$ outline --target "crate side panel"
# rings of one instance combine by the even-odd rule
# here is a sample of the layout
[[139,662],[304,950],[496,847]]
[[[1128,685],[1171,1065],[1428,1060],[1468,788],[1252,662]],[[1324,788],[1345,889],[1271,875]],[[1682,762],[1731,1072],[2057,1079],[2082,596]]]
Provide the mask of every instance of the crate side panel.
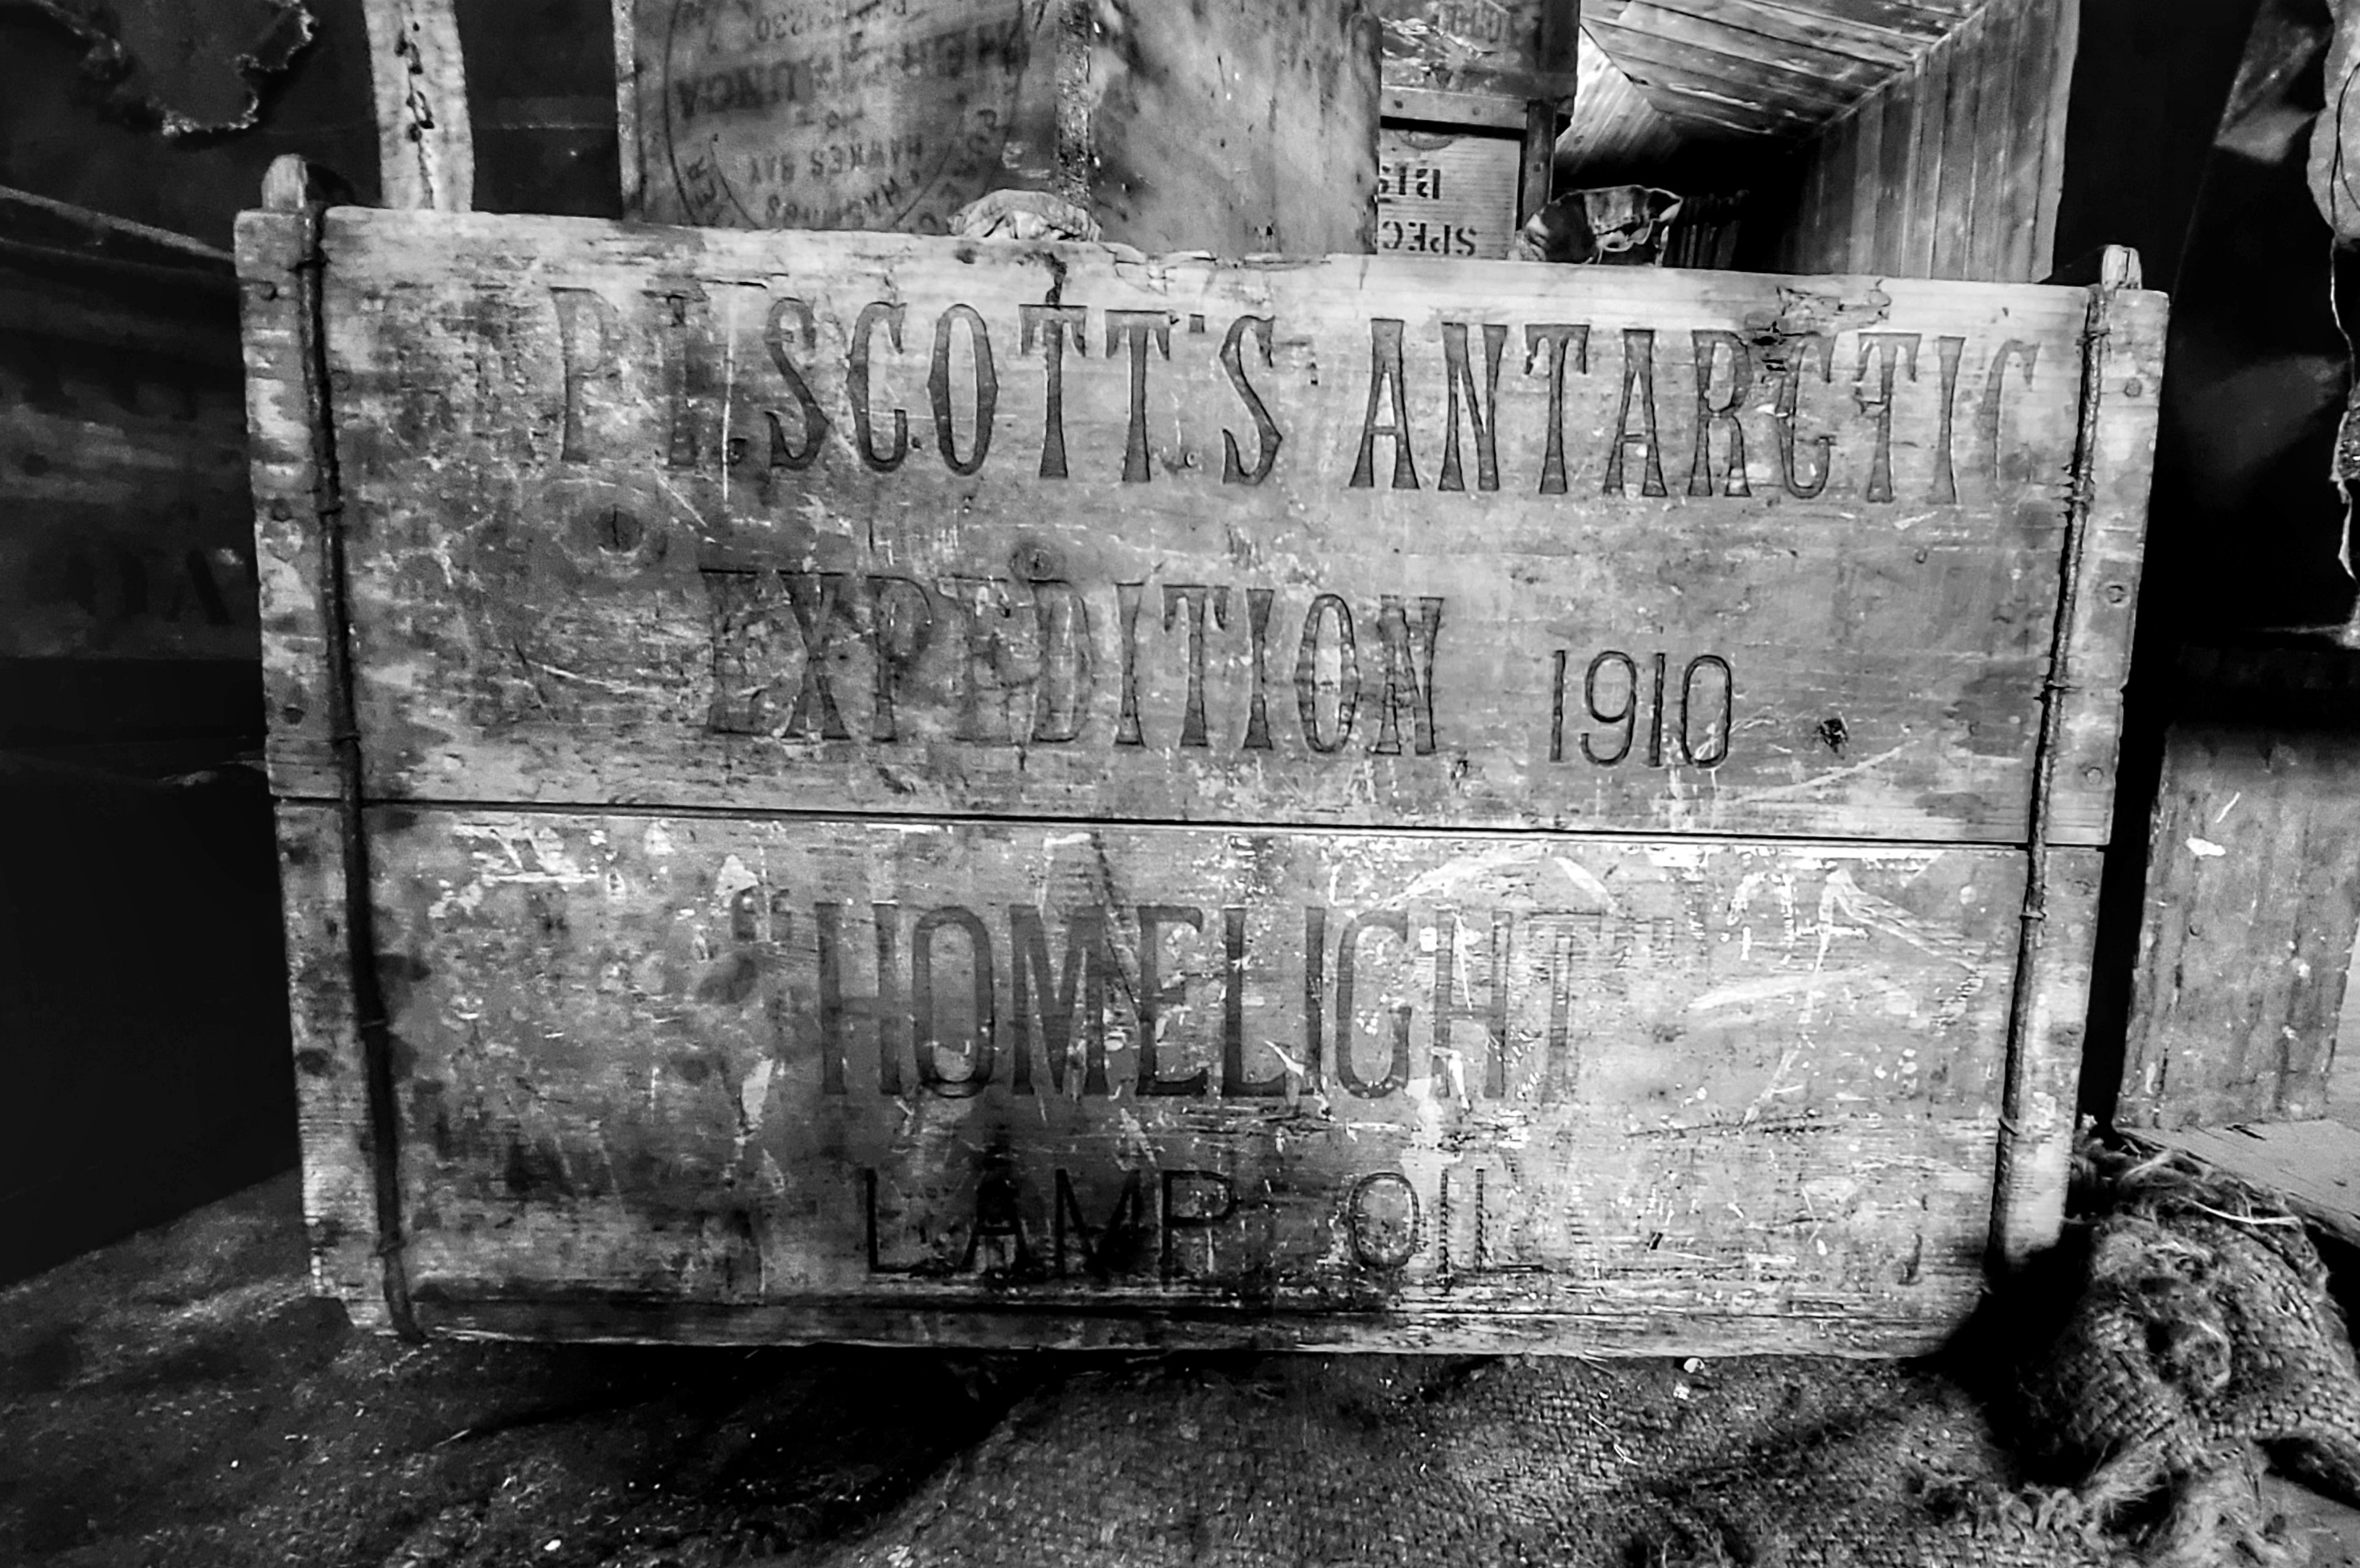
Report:
[[1359,258],[1261,266],[852,235],[680,234],[558,220],[439,221],[338,214],[331,308],[371,793],[409,797],[1316,823],[1391,823],[2004,841],[2023,834],[2070,464],[2082,297],[2069,291]]
[[1306,1343],[1661,1345],[1674,1313],[1688,1347],[1758,1348],[1769,1339],[1887,1351],[1954,1325],[1980,1290],[2023,856],[2002,850],[1234,831],[1186,828],[784,821],[387,806],[371,814],[400,1102],[410,1278],[429,1316],[542,1301],[716,1316],[867,1311],[944,1338],[991,1343],[1018,1318],[1052,1343],[1120,1340],[1105,1319],[1199,1322],[1198,1336],[1248,1343],[1283,1318]]

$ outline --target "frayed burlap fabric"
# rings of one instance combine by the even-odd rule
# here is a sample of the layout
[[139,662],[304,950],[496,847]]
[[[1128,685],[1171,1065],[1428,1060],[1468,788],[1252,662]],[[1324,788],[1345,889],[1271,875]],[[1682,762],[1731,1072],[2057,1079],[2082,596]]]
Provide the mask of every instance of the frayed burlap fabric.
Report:
[[2330,1293],[2327,1271],[2300,1222],[2259,1194],[2176,1155],[2095,1156],[2111,1211],[2092,1225],[2085,1288],[2061,1337],[2027,1376],[2026,1436],[2050,1461],[2079,1472],[2081,1506],[2103,1520],[2158,1515],[2149,1537],[2153,1560],[2194,1566],[2260,1552],[2246,1478],[2265,1460],[2344,1502],[2360,1504],[2360,1379],[2347,1327]]
[[2253,1475],[2266,1457],[2335,1495],[2360,1502],[2360,1375],[2317,1255],[2300,1228],[2254,1198],[2161,1163],[2114,1160],[2107,1172],[2114,1207],[2087,1229],[2089,1266],[2055,1332],[2001,1333],[2034,1354],[1976,1396],[1935,1367],[1805,1360],[1595,1364],[1563,1358],[1271,1357],[1138,1365],[1068,1377],[1031,1396],[989,1438],[860,1541],[819,1558],[834,1568],[1437,1568],[1748,1564],[1779,1568],[2005,1568],[2094,1563],[2195,1568],[2282,1559],[2254,1500]]

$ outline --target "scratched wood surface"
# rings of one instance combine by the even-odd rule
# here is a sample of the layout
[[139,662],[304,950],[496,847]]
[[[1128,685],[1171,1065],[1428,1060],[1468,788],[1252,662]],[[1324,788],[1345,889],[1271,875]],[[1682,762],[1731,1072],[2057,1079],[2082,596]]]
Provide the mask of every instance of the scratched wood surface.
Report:
[[758,5],[704,0],[615,0],[626,213],[650,220],[739,227],[945,232],[958,208],[997,188],[1048,191],[1091,212],[1108,238],[1148,248],[1310,254],[1366,249],[1379,85],[1376,24],[1359,0],[1205,0],[1182,7],[1150,0],[772,0]]
[[[2084,294],[1383,259],[1266,265],[1124,261],[1104,251],[848,235],[672,235],[574,220],[446,220],[343,211],[330,215],[329,351],[342,432],[369,792],[424,798],[1310,822],[1378,821],[2005,840],[2022,837],[2074,443]],[[2126,641],[2141,515],[2109,513],[2091,639]],[[290,701],[272,740],[282,791],[325,794],[325,709]],[[2101,842],[2111,806],[2111,756],[2071,771],[2051,825],[2059,841]],[[2118,663],[2081,696],[2110,747]],[[2145,473],[2136,420],[2112,462]]]
[[695,1305],[850,1301],[945,1310],[1021,1292],[1028,1308],[1090,1314],[1173,1311],[1415,1316],[1425,1307],[1576,1318],[1608,1337],[1702,1349],[1711,1338],[1650,1317],[1677,1307],[1781,1321],[1827,1347],[1888,1346],[1937,1334],[1975,1291],[1992,1181],[1992,1125],[2023,861],[2002,850],[1338,833],[1310,836],[1085,825],[861,824],[815,833],[796,823],[382,806],[371,813],[390,1026],[399,1047],[408,1267],[420,1299],[642,1299]]
[[2350,873],[2360,834],[2350,802],[2360,779],[2360,749],[2347,733],[2311,729],[2298,720],[2283,729],[2207,722],[2179,725],[2169,735],[2152,828],[2148,876],[2118,1114],[2127,1126],[2167,1128],[2360,1114],[2360,1078],[2352,1071],[2356,1051],[2342,1030],[2355,939],[2360,939],[2360,891]]
[[[322,220],[322,376],[307,384],[303,219],[249,214],[240,230],[275,784],[281,795],[311,1221],[319,1279],[377,1322],[563,1337],[1891,1353],[1930,1346],[2058,1223],[2143,508],[2162,311],[2149,295],[1360,258],[1258,264],[860,234],[766,234],[333,209]],[[2043,958],[2017,973],[2042,682],[2061,642]],[[348,616],[357,747],[335,745],[337,619]],[[344,922],[348,842],[366,850],[366,921]],[[320,466],[308,409],[323,393],[336,464]],[[2068,584],[2067,506],[2088,524]]]

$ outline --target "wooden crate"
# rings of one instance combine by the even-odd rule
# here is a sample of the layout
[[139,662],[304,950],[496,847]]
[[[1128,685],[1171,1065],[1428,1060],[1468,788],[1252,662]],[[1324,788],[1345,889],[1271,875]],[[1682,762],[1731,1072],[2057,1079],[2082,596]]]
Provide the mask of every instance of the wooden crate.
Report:
[[1930,1346],[1969,1310],[1986,1266],[2047,1242],[2058,1225],[2159,374],[2163,302],[2140,293],[1345,258],[1257,262],[855,233],[757,233],[334,209],[248,214],[239,227],[309,1210],[319,1279],[366,1321],[457,1332],[643,1339],[1890,1353]]
[[1381,123],[1378,140],[1375,243],[1377,251],[1454,259],[1504,259],[1523,221],[1525,143],[1520,135],[1453,123],[1411,122],[1388,118]]

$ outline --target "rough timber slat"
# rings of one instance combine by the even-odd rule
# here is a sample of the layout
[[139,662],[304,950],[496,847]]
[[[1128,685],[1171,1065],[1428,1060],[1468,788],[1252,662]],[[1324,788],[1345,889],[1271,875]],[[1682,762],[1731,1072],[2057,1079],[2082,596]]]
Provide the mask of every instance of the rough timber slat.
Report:
[[365,1131],[369,1124],[365,1070],[351,980],[351,950],[341,920],[346,868],[334,812],[321,805],[289,803],[279,807],[279,876],[286,932],[294,1072],[300,1129],[304,1217],[315,1288],[344,1299],[356,1324],[376,1329],[388,1326],[383,1266],[378,1251],[375,1168]]
[[[339,212],[329,219],[331,356],[344,407],[355,626],[366,646],[358,702],[371,794],[426,798],[1339,822],[1829,834],[2003,841],[2022,836],[2073,438],[2082,293],[1999,293],[1387,260],[1249,266],[851,236],[704,236],[692,262],[662,233],[563,220],[456,220],[420,235],[389,215]],[[947,468],[929,409],[931,345],[954,341],[953,451],[973,460],[969,326],[939,324],[955,305],[972,309],[998,364],[993,444],[977,477]],[[1446,484],[1444,322],[1467,321],[1470,376],[1482,375],[1487,330],[1502,344],[1492,490],[1462,408],[1458,490]],[[1046,478],[1045,360],[1020,349],[1019,316],[1053,287],[1090,340],[1061,362],[1064,478]],[[850,334],[871,300],[906,300],[903,353],[870,315],[871,452],[906,418],[912,448],[890,472],[871,471],[847,388]],[[1743,475],[1732,480],[1727,420],[1698,460],[1697,334],[1713,353],[1717,407],[1734,356],[1747,362]],[[1366,485],[1353,484],[1366,425],[1392,423],[1390,377],[1370,411],[1372,319],[1400,319],[1409,441],[1373,436]],[[1224,483],[1226,431],[1244,475],[1261,442],[1219,356],[1229,340],[1283,440],[1265,484]],[[790,466],[806,428],[761,334],[802,321],[814,336],[782,338],[827,428],[808,470]],[[291,722],[273,738],[281,790],[330,794],[317,724]],[[1135,446],[1128,350],[1106,351],[1110,311],[1145,312],[1172,355],[1146,338]],[[1548,331],[1564,340],[1561,496],[1547,465]],[[2060,842],[2103,839],[2107,799],[2080,791],[2056,819]],[[1800,367],[1791,472],[1769,357]],[[1237,323],[1273,320],[1270,365]],[[1890,433],[1878,415],[1888,353],[1896,386]],[[800,615],[826,652],[812,681]]]
[[[801,1337],[987,1343],[1893,1353],[1929,1347],[2058,1223],[2128,608],[2099,589],[2134,580],[2160,302],[2132,293],[1343,258],[1249,265],[1060,247],[331,210],[320,222],[323,374],[306,378],[304,216],[243,219],[256,489],[317,1277],[372,1321],[445,1332],[735,1342]],[[351,738],[329,655],[349,646]]]
[[[1712,1340],[1664,1319],[1689,1306],[1738,1317],[1820,1319],[1804,1335],[1837,1349],[1923,1340],[1977,1288],[2021,860],[2002,850],[1524,840],[1509,845],[1372,833],[1273,837],[1206,828],[773,823],[384,807],[376,812],[389,1013],[402,1051],[407,1265],[419,1299],[658,1298],[692,1306],[847,1301],[934,1312],[1021,1290],[1049,1332],[1152,1343],[1158,1311],[1360,1317],[1359,1343],[1497,1343],[1475,1316],[1438,1330],[1419,1321],[1427,1307],[1597,1320],[1611,1334],[1696,1350]],[[1143,1206],[1126,1234],[1102,1231],[1130,1190]],[[1062,1327],[1140,1308],[1138,1324]]]

